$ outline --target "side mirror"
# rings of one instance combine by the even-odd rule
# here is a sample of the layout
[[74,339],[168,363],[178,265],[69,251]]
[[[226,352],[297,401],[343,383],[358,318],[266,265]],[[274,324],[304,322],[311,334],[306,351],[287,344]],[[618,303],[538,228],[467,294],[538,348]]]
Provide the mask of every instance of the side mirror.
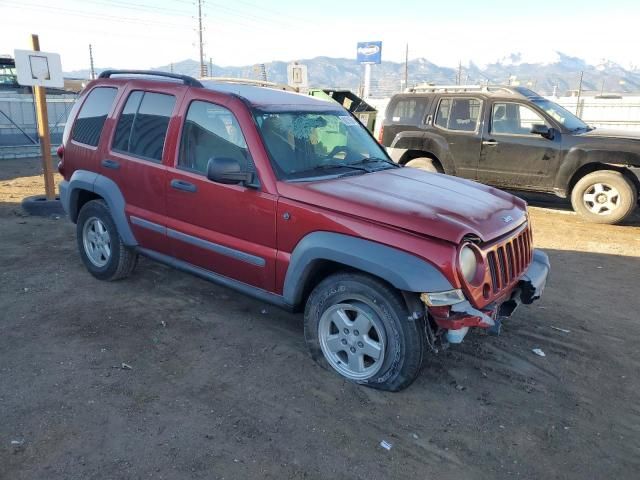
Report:
[[236,159],[225,157],[219,157],[215,158],[210,158],[207,165],[207,178],[212,181],[224,184],[251,184],[254,179],[254,175],[252,172],[242,171],[239,163]]
[[549,139],[553,139],[554,134],[553,133],[553,129],[550,128],[543,124],[533,124],[530,130],[530,133],[539,135],[545,138]]

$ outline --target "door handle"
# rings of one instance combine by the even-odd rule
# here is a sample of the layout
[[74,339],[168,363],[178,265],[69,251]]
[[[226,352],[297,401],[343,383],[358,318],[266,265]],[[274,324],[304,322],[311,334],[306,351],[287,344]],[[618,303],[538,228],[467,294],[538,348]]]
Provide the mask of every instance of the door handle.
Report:
[[178,190],[194,193],[197,192],[197,187],[193,184],[182,180],[176,179],[172,179],[170,183],[171,187]]
[[119,169],[121,165],[117,161],[109,159],[103,159],[101,163],[105,168],[114,169]]
[[482,141],[482,145],[491,146],[495,146],[499,144],[500,143],[494,140],[485,140],[487,141]]

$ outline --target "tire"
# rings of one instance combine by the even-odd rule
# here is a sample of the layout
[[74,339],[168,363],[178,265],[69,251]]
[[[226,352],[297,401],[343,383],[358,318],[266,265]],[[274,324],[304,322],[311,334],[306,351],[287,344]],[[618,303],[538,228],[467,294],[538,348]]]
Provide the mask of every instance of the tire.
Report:
[[419,374],[425,350],[424,319],[411,320],[407,307],[399,292],[380,280],[365,274],[345,272],[332,275],[326,278],[315,287],[306,304],[304,319],[305,339],[312,358],[322,367],[336,372],[346,379],[355,383],[387,391],[399,391],[410,385]]
[[636,206],[638,197],[638,192],[633,182],[624,176],[621,172],[609,170],[602,170],[585,175],[575,185],[571,194],[571,202],[574,210],[589,222],[604,224],[615,224],[621,222],[632,213]]
[[135,250],[124,245],[109,211],[107,204],[102,200],[93,200],[86,203],[81,209],[78,217],[76,233],[77,243],[81,258],[87,269],[97,279],[109,281],[117,280],[128,277],[136,266],[138,256]]
[[422,170],[431,172],[436,173],[443,173],[436,165],[433,159],[426,157],[419,157],[409,161],[404,165],[407,167],[417,168]]
[[54,215],[64,216],[65,212],[58,196],[55,200],[49,200],[43,195],[37,195],[24,198],[22,201],[22,208],[29,214],[33,216],[42,216],[46,217]]

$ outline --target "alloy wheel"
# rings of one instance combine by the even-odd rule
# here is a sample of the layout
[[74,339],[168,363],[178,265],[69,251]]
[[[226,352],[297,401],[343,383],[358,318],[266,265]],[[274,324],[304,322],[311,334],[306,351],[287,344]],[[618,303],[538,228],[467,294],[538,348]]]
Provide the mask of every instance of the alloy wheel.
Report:
[[616,188],[605,183],[595,183],[585,190],[583,196],[583,201],[586,208],[592,213],[598,215],[606,215],[610,214],[620,206],[621,200],[620,194]]
[[98,217],[90,217],[85,223],[83,229],[83,244],[86,255],[93,264],[98,267],[104,267],[108,263],[111,256],[111,239],[108,231],[104,223]]
[[386,339],[384,327],[375,311],[362,302],[339,303],[330,307],[322,314],[318,327],[318,336],[323,354],[330,365],[343,376],[353,380],[364,380],[376,374],[380,369],[384,361]]

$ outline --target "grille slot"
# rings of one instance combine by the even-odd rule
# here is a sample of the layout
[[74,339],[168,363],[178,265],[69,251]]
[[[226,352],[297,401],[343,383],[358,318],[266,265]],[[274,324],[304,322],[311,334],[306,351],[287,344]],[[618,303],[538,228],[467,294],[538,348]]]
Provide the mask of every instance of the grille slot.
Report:
[[492,290],[495,295],[512,284],[527,268],[531,260],[532,251],[531,238],[531,234],[528,226],[517,235],[499,244],[492,247],[485,253],[490,273]]

